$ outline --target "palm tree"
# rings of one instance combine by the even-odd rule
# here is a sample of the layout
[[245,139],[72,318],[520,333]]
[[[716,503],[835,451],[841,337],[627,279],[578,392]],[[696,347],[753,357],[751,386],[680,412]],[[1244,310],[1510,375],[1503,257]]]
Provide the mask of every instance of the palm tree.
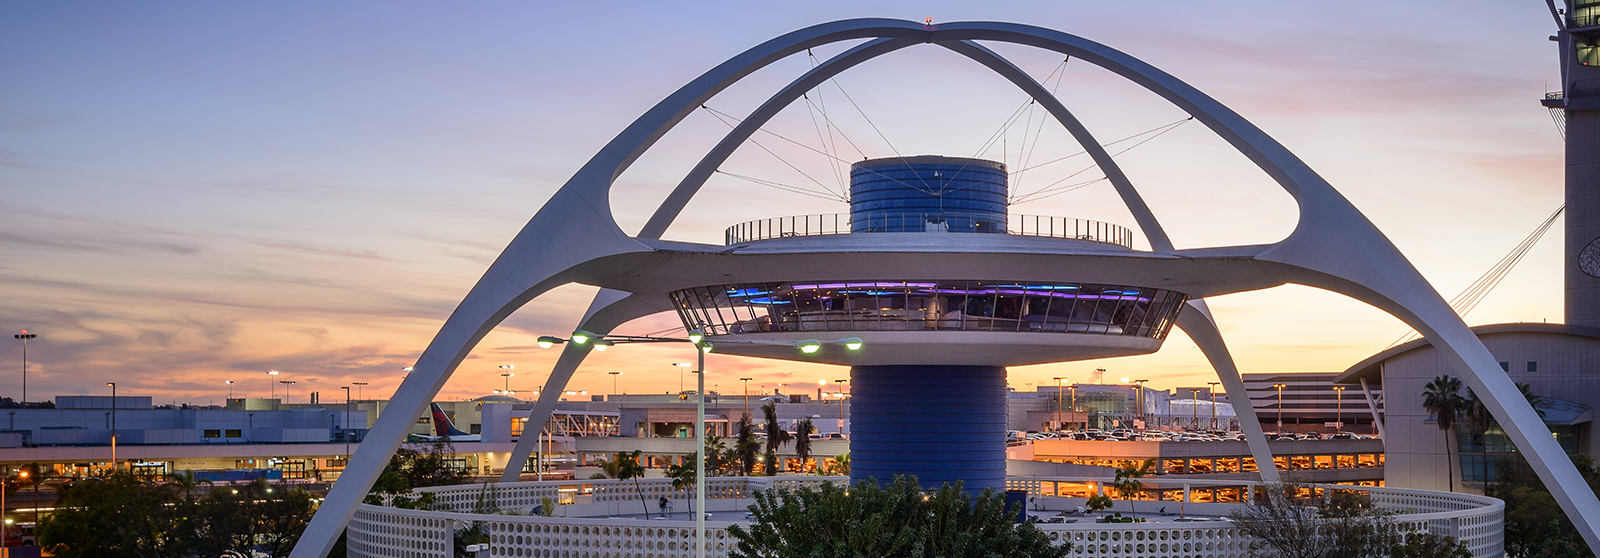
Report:
[[617,464],[617,479],[622,480],[631,479],[635,481],[636,491],[641,499],[641,503],[644,508],[644,512],[648,517],[649,509],[641,487],[639,481],[645,474],[644,468],[640,463],[642,450],[635,450],[630,454],[618,454],[616,458]]
[[762,407],[767,436],[766,441],[766,476],[776,476],[779,466],[777,453],[779,449],[791,441],[792,437],[788,432],[782,429],[778,420],[775,401],[770,401]]
[[[1423,405],[1424,409],[1435,415],[1437,425],[1445,435],[1447,455],[1450,455],[1450,433],[1457,420],[1468,408],[1467,400],[1460,395],[1462,384],[1460,380],[1441,374],[1424,386]],[[1449,489],[1454,492],[1453,477],[1453,466],[1447,463],[1447,476]]]
[[811,442],[810,435],[817,431],[810,418],[806,417],[796,422],[795,429],[796,431],[794,436],[795,452],[800,463],[800,466],[803,472],[807,462],[811,456]]
[[1134,501],[1142,490],[1142,482],[1138,480],[1148,475],[1154,464],[1154,460],[1148,459],[1141,463],[1125,462],[1124,466],[1118,468],[1112,486],[1124,500],[1128,501],[1130,505],[1130,514],[1136,517],[1136,510],[1134,506]]
[[671,480],[671,485],[674,491],[682,490],[685,495],[685,500],[691,502],[689,512],[693,513],[692,503],[694,499],[689,497],[688,493],[688,489],[695,486],[697,481],[696,468],[691,460],[679,465],[673,465],[668,468],[667,475]]
[[749,415],[745,415],[740,418],[737,436],[733,449],[739,463],[741,473],[747,477],[752,473],[756,459],[756,455],[759,450],[759,444],[755,438],[753,430],[754,425]]

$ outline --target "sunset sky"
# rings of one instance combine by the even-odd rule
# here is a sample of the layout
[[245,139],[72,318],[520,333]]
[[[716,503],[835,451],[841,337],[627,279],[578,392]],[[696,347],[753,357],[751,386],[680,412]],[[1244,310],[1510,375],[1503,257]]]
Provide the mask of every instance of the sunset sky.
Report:
[[[798,27],[852,17],[1023,22],[1077,34],[1139,57],[1214,96],[1286,145],[1374,220],[1447,299],[1471,284],[1562,203],[1561,136],[1539,97],[1558,80],[1553,21],[1540,1],[1308,2],[1101,1],[1059,2],[574,2],[5,3],[0,17],[0,329],[40,334],[29,347],[28,398],[105,392],[105,381],[160,402],[221,403],[232,379],[235,396],[268,396],[270,368],[295,383],[290,398],[343,401],[339,386],[365,381],[364,398],[386,398],[459,300],[524,223],[600,146],[663,96],[741,50]],[[935,154],[1003,159],[1014,171],[1080,151],[1040,109],[1025,109],[986,151],[983,146],[1028,99],[1005,81],[943,48],[924,44],[861,65],[811,95],[840,129],[840,157]],[[1201,125],[1184,123],[1117,157],[1181,248],[1273,242],[1290,232],[1297,209],[1284,191]],[[1383,348],[1408,330],[1395,319],[1343,296],[1300,286],[1210,300],[1243,372],[1337,371]],[[994,46],[1058,93],[1103,142],[1182,122],[1187,114],[1093,65],[1022,47]],[[498,365],[516,365],[512,389],[537,389],[557,354],[532,347],[537,335],[569,333],[595,289],[571,285],[536,299],[489,336],[455,374],[440,398],[476,398],[502,386]],[[675,183],[729,127],[707,110],[694,113],[621,177],[612,194],[620,225],[634,233]],[[767,216],[846,212],[847,205],[717,175],[667,234],[668,239],[720,243],[725,226]],[[1135,225],[1105,181],[1059,189],[1102,176],[1081,155],[1012,176],[1015,193],[1059,193],[1013,206],[1012,213],[1068,216]],[[1466,318],[1469,324],[1561,319],[1560,234],[1552,233]],[[1215,377],[1192,343],[1176,330],[1157,355],[1011,369],[1010,385],[1024,391],[1057,375],[1084,381],[1097,366],[1165,388],[1202,384]],[[608,394],[615,369],[627,393],[678,391],[683,348],[631,346],[591,357],[570,388]],[[828,158],[761,133],[725,164],[721,170],[815,191],[843,187]],[[843,377],[844,369],[712,355],[709,382],[730,394],[747,374],[762,388]],[[779,87],[852,42],[780,61],[711,100],[707,107],[741,118]],[[822,150],[807,104],[784,111],[766,130]],[[0,346],[0,395],[20,398],[22,346],[7,335]],[[658,332],[680,324],[661,314],[627,325],[620,333]]]

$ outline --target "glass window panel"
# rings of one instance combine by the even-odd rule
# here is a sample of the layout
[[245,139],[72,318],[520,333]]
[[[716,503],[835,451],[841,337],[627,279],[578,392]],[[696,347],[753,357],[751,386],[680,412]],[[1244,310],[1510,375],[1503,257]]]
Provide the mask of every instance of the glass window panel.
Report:
[[1187,474],[1188,472],[1184,459],[1166,459],[1162,461],[1162,468],[1165,474]]
[[1358,466],[1364,468],[1377,466],[1376,456],[1373,454],[1361,454],[1357,456]]
[[1213,464],[1212,459],[1190,459],[1190,472],[1196,474],[1203,474],[1213,472]]
[[1238,458],[1222,458],[1216,460],[1216,464],[1217,472],[1222,473],[1232,473],[1239,472],[1240,463]]
[[1258,468],[1255,459],[1252,457],[1241,458],[1240,462],[1241,472],[1258,472]]
[[1291,460],[1294,470],[1308,470],[1312,469],[1312,456],[1300,455],[1298,456],[1292,456]]
[[1219,503],[1237,503],[1243,501],[1243,490],[1236,488],[1222,488],[1216,490],[1216,498]]
[[1334,466],[1334,458],[1330,455],[1319,455],[1314,456],[1313,463],[1315,469],[1332,469]]
[[1275,456],[1273,459],[1275,468],[1280,471],[1285,471],[1290,469],[1290,462],[1288,456]]
[[1356,468],[1356,461],[1354,455],[1338,455],[1336,462],[1336,467],[1341,469]]

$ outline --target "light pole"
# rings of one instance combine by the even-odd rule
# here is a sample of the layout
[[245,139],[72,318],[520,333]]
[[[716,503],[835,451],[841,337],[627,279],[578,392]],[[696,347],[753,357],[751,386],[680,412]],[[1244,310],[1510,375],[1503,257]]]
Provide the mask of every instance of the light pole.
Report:
[[229,393],[228,399],[232,399],[233,392],[232,391],[232,386],[235,382],[231,379],[224,382],[228,385]]
[[607,373],[613,377],[613,389],[612,396],[616,395],[618,391],[617,383],[618,377],[623,373],[620,371],[610,371]]
[[[1138,387],[1139,401],[1138,406],[1139,420],[1148,424],[1148,415],[1146,407],[1147,394],[1143,386],[1150,380],[1145,379],[1135,380]],[[1148,425],[1146,425],[1145,429],[1148,429]]]
[[292,398],[290,395],[290,386],[294,385],[297,381],[285,380],[281,380],[277,382],[286,386],[285,391],[285,404],[289,404],[292,402]]
[[744,399],[744,410],[745,414],[749,415],[749,397],[748,388],[749,382],[754,378],[746,377],[742,377],[738,379],[743,383]]
[[26,381],[27,371],[27,347],[28,341],[36,338],[37,334],[30,333],[26,330],[21,330],[20,334],[14,334],[14,338],[23,342],[23,364],[22,387],[22,396],[21,407],[25,409],[27,400],[27,385]]
[[846,399],[845,384],[849,379],[837,379],[836,382],[840,385],[839,398],[840,409],[839,430],[842,438],[849,439],[844,430],[845,416],[845,403]]
[[502,365],[498,367],[507,371],[500,374],[504,381],[504,391],[508,394],[512,393],[509,387],[509,378],[514,376],[514,373],[508,371],[515,367],[512,365]]
[[684,391],[683,376],[684,370],[695,367],[694,363],[682,362],[672,363],[672,366],[678,367],[680,371],[680,390],[679,395],[681,396]]
[[116,382],[108,382],[106,385],[112,389],[112,399],[111,403],[112,407],[111,438],[110,436],[111,448],[111,459],[113,470],[117,470],[116,445],[117,440],[116,429],[116,413],[117,407]]
[[1056,427],[1057,430],[1061,430],[1063,405],[1063,398],[1061,398],[1062,385],[1063,377],[1053,377],[1057,384],[1057,388],[1056,396],[1057,400]]
[[1214,431],[1218,430],[1217,426],[1216,415],[1215,386],[1219,385],[1220,382],[1208,382],[1208,393],[1210,394],[1211,404],[1211,409],[1210,430]]
[[368,385],[368,382],[352,382],[352,385],[356,386],[357,392],[356,398],[360,399],[364,398],[361,393],[362,386]]
[[1281,433],[1283,426],[1283,390],[1287,384],[1279,383],[1277,384],[1273,384],[1272,387],[1276,388],[1278,392],[1278,409],[1277,428]]
[[350,447],[350,435],[351,431],[350,426],[351,406],[351,386],[340,386],[346,393],[347,404],[346,407],[346,418],[343,429],[343,437],[346,443],[346,454],[347,460],[351,456]]
[[1198,402],[1198,388],[1191,388],[1191,394],[1192,398],[1191,411],[1192,416],[1191,423],[1196,430],[1198,430],[1197,408]]
[[1333,388],[1336,392],[1337,396],[1336,411],[1336,421],[1335,423],[1336,433],[1342,432],[1342,392],[1347,388],[1344,386],[1334,386]]
[[[275,384],[273,384],[273,380],[269,378],[269,398],[275,398]],[[267,371],[268,376],[277,376],[281,373],[274,369]]]

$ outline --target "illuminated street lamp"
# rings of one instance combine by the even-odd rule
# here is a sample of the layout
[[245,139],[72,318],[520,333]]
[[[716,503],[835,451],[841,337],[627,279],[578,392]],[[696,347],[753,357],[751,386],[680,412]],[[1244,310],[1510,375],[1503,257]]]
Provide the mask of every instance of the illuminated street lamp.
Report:
[[27,396],[27,384],[26,380],[28,364],[27,361],[27,347],[28,341],[37,338],[37,334],[30,333],[26,330],[21,330],[19,334],[14,334],[13,338],[22,341],[23,347],[23,363],[22,386],[22,399],[21,404],[23,408],[26,408]]
[[849,380],[845,379],[837,379],[836,381],[840,387],[839,395],[840,413],[838,423],[838,428],[841,436],[848,440],[848,436],[845,434],[844,427],[845,420],[844,411],[846,397],[845,390],[845,383]]
[[1287,384],[1279,383],[1277,384],[1273,384],[1272,387],[1276,388],[1278,392],[1278,409],[1277,428],[1281,433],[1283,426],[1283,390]]
[[499,375],[504,379],[504,391],[507,395],[513,393],[509,388],[509,378],[515,376],[515,374],[509,371],[514,369],[514,365],[507,364],[503,365],[500,365],[499,368],[507,371]]
[[1342,392],[1347,388],[1344,386],[1334,386],[1333,388],[1336,392],[1337,396],[1336,413],[1336,433],[1342,432]]
[[623,373],[620,371],[609,371],[608,374],[613,376],[613,390],[612,394],[614,395],[618,393],[617,387],[617,383],[618,377]]
[[1216,415],[1216,399],[1215,386],[1219,385],[1219,382],[1208,382],[1208,390],[1211,400],[1211,410],[1210,429],[1214,431],[1218,430]]
[[231,379],[224,382],[228,385],[229,393],[228,399],[232,400],[232,386],[235,382]]
[[[269,379],[269,398],[275,398],[275,385],[271,379]],[[278,376],[280,372],[274,369],[267,371],[268,376]]]
[[285,399],[284,403],[289,405],[292,401],[292,397],[290,395],[290,386],[294,385],[298,382],[290,380],[281,380],[277,382],[286,386],[285,391]]
[[749,382],[754,378],[743,377],[738,379],[743,383],[744,399],[744,410],[745,414],[749,415],[749,395],[748,388]]
[[1062,385],[1063,377],[1054,377],[1053,379],[1056,381],[1058,389],[1056,393],[1057,403],[1058,401],[1056,417],[1056,429],[1061,431],[1063,398],[1061,398]]

